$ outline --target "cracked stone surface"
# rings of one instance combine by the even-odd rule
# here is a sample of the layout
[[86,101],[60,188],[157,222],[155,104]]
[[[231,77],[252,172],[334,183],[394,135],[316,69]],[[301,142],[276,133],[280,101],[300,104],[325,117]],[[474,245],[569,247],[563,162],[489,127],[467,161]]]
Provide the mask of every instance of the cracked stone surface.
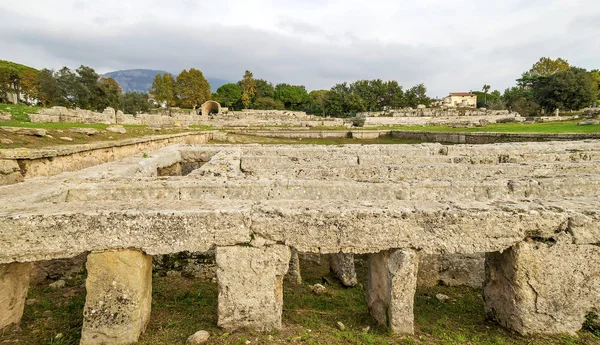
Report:
[[501,253],[486,253],[486,278],[484,286],[485,309],[489,318],[524,335],[541,333],[546,334],[568,333],[573,335],[581,328],[587,314],[600,312],[600,247],[593,245],[577,245],[566,242],[551,244],[529,241],[520,243]]
[[83,323],[80,345],[111,344],[128,344],[137,342],[138,338],[145,330],[150,317],[152,294],[152,257],[131,249],[89,254],[86,263],[88,274],[86,281],[86,300],[83,313]]
[[216,251],[217,277],[219,290],[218,301],[218,325],[228,330],[247,328],[263,331],[267,331],[280,328],[283,305],[283,277],[288,272],[290,257],[290,249],[282,245],[275,245],[261,248],[236,246],[230,247],[218,247]]
[[30,273],[33,265],[30,263],[13,263],[9,264],[0,265],[0,330],[12,325],[19,327],[28,291],[30,279]]

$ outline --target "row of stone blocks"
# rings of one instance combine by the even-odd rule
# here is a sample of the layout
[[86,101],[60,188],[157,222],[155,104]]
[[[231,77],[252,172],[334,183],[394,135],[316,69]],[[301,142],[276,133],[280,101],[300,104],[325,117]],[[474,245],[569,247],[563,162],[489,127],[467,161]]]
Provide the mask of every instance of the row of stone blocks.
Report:
[[[488,316],[505,327],[523,334],[542,333],[548,334],[573,333],[580,329],[587,313],[600,311],[600,248],[592,245],[554,244],[526,241],[517,244],[502,253],[487,253],[486,258],[486,278],[483,288],[484,303]],[[136,250],[120,250],[89,254],[87,261],[86,297],[81,344],[127,344],[136,342],[147,326],[150,317],[152,289],[152,257]],[[238,246],[216,248],[218,288],[218,325],[228,330],[248,328],[263,331],[280,328],[283,305],[283,280],[290,266],[295,267],[293,251],[283,244],[262,247]],[[414,333],[413,303],[417,284],[418,252],[410,249],[384,251],[370,255],[366,296],[367,305],[371,314],[377,322],[389,326],[394,333]],[[31,263],[0,264],[0,329],[12,324],[19,324],[28,290]],[[333,266],[337,273],[354,269],[342,266],[348,257],[341,255]]]

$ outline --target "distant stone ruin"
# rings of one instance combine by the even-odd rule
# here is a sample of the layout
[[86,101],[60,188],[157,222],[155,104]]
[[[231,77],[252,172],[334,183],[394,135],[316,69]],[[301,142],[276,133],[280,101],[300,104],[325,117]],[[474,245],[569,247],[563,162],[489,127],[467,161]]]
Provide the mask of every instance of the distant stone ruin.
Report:
[[143,114],[125,114],[121,111],[116,111],[112,108],[107,108],[101,113],[79,109],[71,109],[63,107],[42,108],[38,114],[28,114],[32,122],[44,122],[93,123],[135,125],[146,125],[154,127],[201,126],[230,127],[268,127],[273,126],[278,127],[285,126],[296,127],[341,126],[349,125],[343,119],[335,118],[324,118],[312,115],[308,115],[304,112],[299,112],[276,110],[246,110],[238,112],[222,113],[222,109],[219,103],[212,101],[208,101],[201,106],[200,115],[193,112],[175,108],[161,113]]
[[221,114],[221,104],[215,101],[208,101],[201,105],[201,115],[206,116],[213,114]]
[[85,308],[81,344],[136,342],[151,317],[151,256],[188,252],[196,253],[214,250],[218,285],[218,325],[228,330],[248,328],[264,331],[281,327],[283,280],[296,253],[335,254],[336,273],[352,285],[352,254],[369,254],[366,302],[373,318],[398,333],[414,333],[413,301],[421,264],[426,256],[437,256],[438,266],[450,255],[485,257],[484,305],[490,318],[519,333],[572,334],[580,328],[588,313],[600,311],[600,246],[600,141],[593,141],[444,146],[439,144],[314,146],[222,145],[175,146],[78,171],[0,187],[0,328],[21,320],[30,270],[36,261],[69,258],[88,252]]

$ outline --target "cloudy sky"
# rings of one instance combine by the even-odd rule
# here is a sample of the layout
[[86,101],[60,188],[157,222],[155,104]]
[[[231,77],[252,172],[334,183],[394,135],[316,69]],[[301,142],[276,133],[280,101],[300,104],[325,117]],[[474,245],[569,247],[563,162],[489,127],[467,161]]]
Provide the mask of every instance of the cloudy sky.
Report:
[[406,87],[423,82],[433,96],[443,96],[450,91],[480,90],[484,83],[501,90],[514,84],[514,80],[542,56],[565,58],[573,65],[589,69],[600,68],[600,0],[426,0],[414,1],[392,0],[219,0],[215,1],[183,0],[53,0],[2,0],[0,6],[0,58],[42,68],[76,67],[82,64],[90,66],[102,73],[122,69],[142,68],[161,69],[176,73],[184,68],[197,67],[207,76],[237,81],[247,68],[257,77],[271,81],[306,85],[308,89],[329,88],[337,82],[376,78],[397,80]]

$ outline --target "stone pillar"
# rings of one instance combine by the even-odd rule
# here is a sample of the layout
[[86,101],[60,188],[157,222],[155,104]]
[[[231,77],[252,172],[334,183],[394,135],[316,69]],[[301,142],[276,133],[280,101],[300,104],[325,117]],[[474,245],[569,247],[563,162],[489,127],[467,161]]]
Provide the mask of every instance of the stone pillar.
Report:
[[16,263],[0,264],[0,330],[11,325],[15,325],[19,327],[28,291],[30,279],[30,275],[33,263]]
[[394,333],[414,334],[414,320],[413,307],[417,281],[418,259],[416,252],[412,250],[390,250],[370,255],[369,262],[367,293],[367,304],[371,315],[381,324],[388,325]]
[[291,253],[287,246],[279,245],[258,248],[237,246],[227,247],[218,247],[216,251],[217,275],[219,293],[218,298],[218,325],[228,330],[234,330],[244,328],[249,328],[261,331],[267,331],[280,328],[283,304],[283,278],[288,270]]
[[354,286],[358,283],[355,270],[354,259],[354,254],[350,253],[343,253],[339,253],[330,255],[330,269],[340,280],[343,286],[350,287]]
[[485,310],[488,318],[496,321],[501,325],[523,335],[536,334],[559,334],[563,333],[574,334],[580,329],[588,313],[600,311],[600,247],[592,245],[556,244],[551,245],[538,242],[522,242],[501,253],[486,253],[485,271],[486,275],[483,292]]
[[301,285],[302,281],[299,256],[297,250],[292,248],[291,251],[291,257],[289,263],[289,268],[288,272],[285,276],[285,281],[291,284],[297,285]]
[[87,293],[85,302],[81,341],[80,345],[103,344],[128,344],[137,342],[140,334],[144,332],[150,317],[152,290],[152,257],[141,252],[133,250],[122,250],[88,254],[86,266],[88,273],[86,284]]

